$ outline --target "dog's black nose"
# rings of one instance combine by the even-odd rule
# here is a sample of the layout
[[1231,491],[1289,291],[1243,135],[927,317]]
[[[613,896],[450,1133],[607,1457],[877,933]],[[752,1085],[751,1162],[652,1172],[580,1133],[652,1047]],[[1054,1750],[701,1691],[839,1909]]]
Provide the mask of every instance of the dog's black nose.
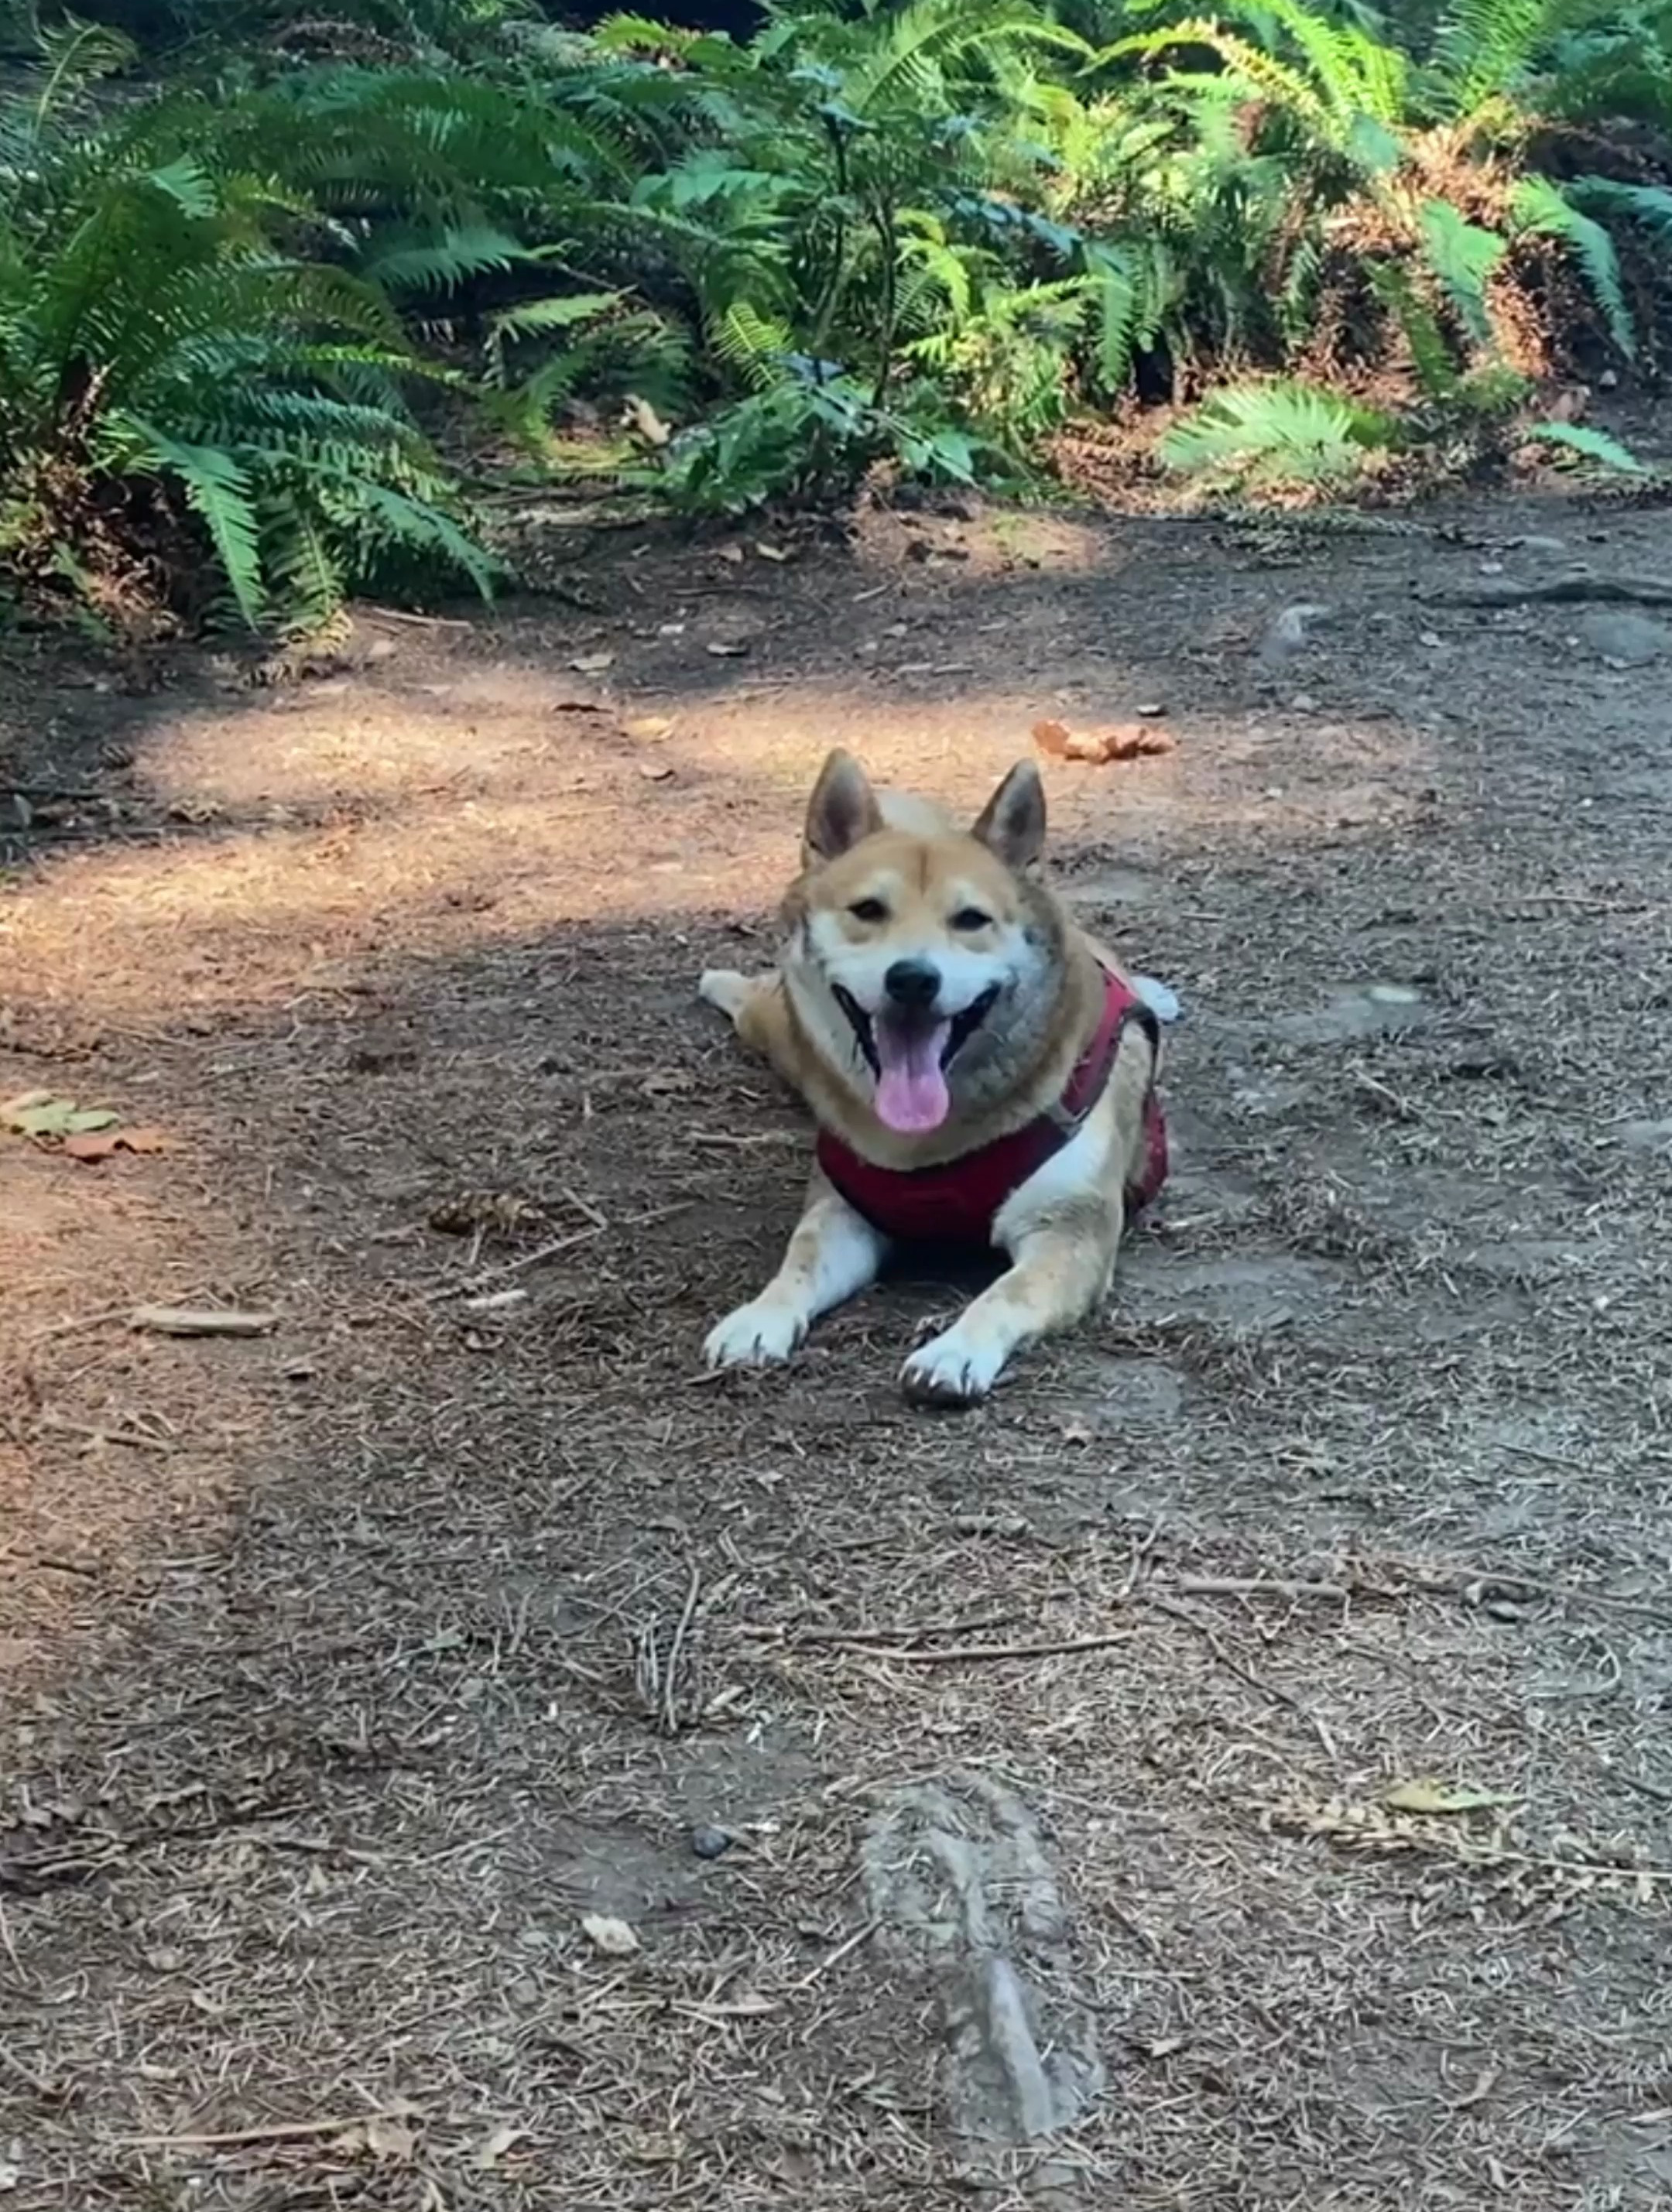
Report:
[[939,970],[932,963],[919,959],[902,959],[891,965],[885,976],[885,991],[891,1000],[901,1007],[921,1011],[931,1006],[938,995],[941,981]]

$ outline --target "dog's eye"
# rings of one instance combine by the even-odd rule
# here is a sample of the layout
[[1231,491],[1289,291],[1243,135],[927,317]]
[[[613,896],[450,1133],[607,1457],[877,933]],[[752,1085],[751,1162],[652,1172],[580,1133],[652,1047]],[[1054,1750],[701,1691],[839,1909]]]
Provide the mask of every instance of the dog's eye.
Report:
[[973,933],[991,926],[992,917],[975,907],[966,907],[954,914],[951,925],[957,932]]
[[889,912],[883,902],[875,898],[864,898],[852,903],[848,909],[850,915],[860,923],[872,925],[886,922]]

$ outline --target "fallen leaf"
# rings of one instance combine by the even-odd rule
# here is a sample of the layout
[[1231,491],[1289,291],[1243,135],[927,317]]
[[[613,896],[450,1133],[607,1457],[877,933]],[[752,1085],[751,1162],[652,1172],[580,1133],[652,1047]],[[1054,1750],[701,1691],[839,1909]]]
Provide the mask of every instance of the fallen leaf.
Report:
[[610,651],[598,651],[578,655],[571,659],[568,666],[576,672],[587,674],[599,673],[607,670],[614,665],[616,654]]
[[581,1929],[596,1949],[608,1956],[624,1957],[636,1954],[641,1947],[635,1931],[623,1920],[604,1916],[588,1915],[581,1920]]
[[478,2172],[492,2172],[514,2145],[527,2137],[530,2130],[513,2124],[502,2124],[492,2130],[477,2147],[472,2155],[472,2163]]
[[710,641],[706,649],[712,657],[745,657],[751,649],[748,642],[745,641]]
[[1059,720],[1046,720],[1034,724],[1031,735],[1041,750],[1049,757],[1091,764],[1101,764],[1170,752],[1176,747],[1176,739],[1165,729],[1134,724],[1091,731],[1074,731]]
[[645,716],[629,719],[623,724],[624,733],[635,739],[652,741],[664,738],[672,733],[674,725],[671,718],[660,716]]
[[787,551],[763,541],[756,541],[755,550],[759,556],[775,563],[786,563],[792,557]]
[[129,1326],[137,1330],[186,1338],[230,1337],[252,1337],[267,1333],[277,1325],[278,1315],[229,1309],[198,1309],[143,1304],[131,1314]]
[[741,565],[745,557],[743,549],[736,544],[729,544],[719,549],[717,557],[729,565]]
[[71,1134],[65,1139],[61,1150],[69,1157],[88,1164],[102,1161],[120,1150],[137,1154],[159,1154],[172,1149],[172,1141],[163,1131],[153,1128],[127,1130],[118,1128]]
[[365,2144],[373,2157],[380,2160],[403,2163],[410,2163],[416,2148],[416,2139],[413,2130],[398,2119],[375,2115],[364,2124]]
[[1383,1793],[1382,1802],[1388,1809],[1414,1814],[1447,1815],[1510,1806],[1517,1801],[1502,1793],[1462,1785],[1447,1784],[1426,1777],[1394,1784]]
[[676,2164],[685,2155],[685,2139],[671,2132],[642,2130],[627,2131],[620,2141],[626,2155],[640,2163],[649,2165]]
[[61,1138],[111,1128],[118,1123],[120,1116],[108,1109],[80,1109],[72,1102],[44,1092],[25,1094],[0,1109],[0,1116],[15,1132],[33,1139]]
[[665,447],[671,441],[673,434],[671,426],[665,422],[648,402],[634,394],[628,394],[624,404],[625,414],[647,442],[657,448]]

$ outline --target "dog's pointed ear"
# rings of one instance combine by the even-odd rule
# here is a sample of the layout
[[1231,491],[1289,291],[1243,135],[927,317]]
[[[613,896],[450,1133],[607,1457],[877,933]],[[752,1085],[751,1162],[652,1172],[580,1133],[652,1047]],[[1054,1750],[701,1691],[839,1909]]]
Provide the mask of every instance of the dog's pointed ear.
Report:
[[874,790],[860,764],[847,750],[838,748],[829,753],[810,799],[804,831],[804,859],[808,866],[831,861],[883,826],[883,817]]
[[1042,780],[1036,764],[1026,760],[1017,763],[1005,777],[973,826],[973,836],[988,847],[1012,871],[1020,873],[1036,866],[1043,857],[1046,829],[1046,800]]

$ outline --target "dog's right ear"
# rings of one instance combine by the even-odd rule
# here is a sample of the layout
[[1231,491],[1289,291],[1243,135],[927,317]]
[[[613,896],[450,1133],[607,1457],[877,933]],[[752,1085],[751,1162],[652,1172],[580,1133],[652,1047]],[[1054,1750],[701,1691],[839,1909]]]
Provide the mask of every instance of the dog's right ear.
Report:
[[883,817],[875,793],[861,766],[848,751],[839,748],[830,752],[811,795],[804,831],[804,859],[807,866],[831,861],[883,826]]

